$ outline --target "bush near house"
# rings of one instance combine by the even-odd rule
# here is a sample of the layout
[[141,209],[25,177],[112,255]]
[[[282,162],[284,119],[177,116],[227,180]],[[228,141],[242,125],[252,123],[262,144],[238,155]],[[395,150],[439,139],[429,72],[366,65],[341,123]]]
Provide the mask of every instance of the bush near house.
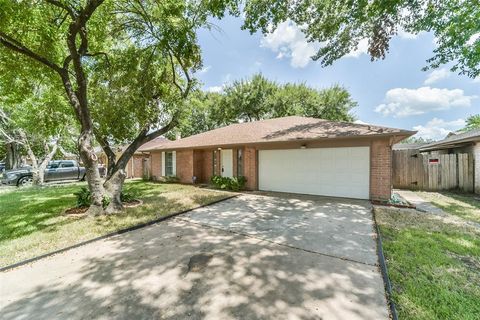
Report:
[[244,176],[229,178],[231,177],[224,177],[217,175],[216,175],[211,178],[211,182],[214,186],[214,187],[219,189],[226,190],[239,191],[244,189],[247,180]]

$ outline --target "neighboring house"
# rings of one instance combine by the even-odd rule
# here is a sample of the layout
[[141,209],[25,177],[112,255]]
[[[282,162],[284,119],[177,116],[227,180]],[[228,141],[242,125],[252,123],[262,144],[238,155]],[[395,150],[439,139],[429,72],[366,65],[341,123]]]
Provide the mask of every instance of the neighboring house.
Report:
[[425,143],[398,143],[394,145],[393,144],[392,149],[393,151],[400,150],[417,150],[421,147],[427,144]]
[[[139,178],[150,175],[150,154],[147,150],[161,145],[169,140],[163,137],[158,137],[141,146],[134,154],[129,161],[126,167],[127,178]],[[99,159],[99,163],[104,165],[106,167],[108,164],[108,160],[105,154],[101,148],[97,146],[96,151]],[[114,150],[117,156],[117,160],[119,158],[127,146],[121,146],[119,147],[115,147]]]
[[443,140],[420,146],[418,149],[419,152],[433,154],[456,154],[467,153],[473,157],[473,184],[475,193],[480,193],[480,129],[475,129],[464,133],[454,134],[450,134]]
[[319,119],[293,116],[245,123],[235,124],[174,141],[170,141],[142,150],[151,152],[151,174],[154,179],[163,176],[177,176],[182,183],[207,183],[214,174],[228,177],[243,176],[247,178],[247,189],[367,199],[384,200],[391,198],[392,178],[392,145],[414,134],[412,131],[361,124],[328,121]]

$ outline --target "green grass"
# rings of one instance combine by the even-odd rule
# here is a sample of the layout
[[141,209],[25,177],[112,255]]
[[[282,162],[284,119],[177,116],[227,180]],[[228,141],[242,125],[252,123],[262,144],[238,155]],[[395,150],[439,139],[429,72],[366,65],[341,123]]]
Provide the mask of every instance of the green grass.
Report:
[[453,215],[469,220],[480,223],[480,201],[475,199],[479,195],[455,193],[451,192],[418,192],[418,195],[436,206]]
[[163,184],[138,181],[129,181],[124,188],[137,195],[143,201],[143,205],[133,208],[128,208],[122,213],[113,215],[94,217],[68,215],[64,214],[65,210],[75,206],[76,200],[73,193],[79,190],[84,184],[80,183],[66,186],[52,186],[41,188],[9,189],[0,191],[0,266],[4,266],[56,250],[121,229],[158,218],[175,212],[196,207],[228,196],[229,193],[197,188],[193,186],[174,184]]
[[408,212],[389,209],[376,209],[376,219],[380,229],[390,278],[393,288],[393,298],[399,313],[399,319],[480,319],[480,229],[466,224],[461,219],[435,216],[423,213]]

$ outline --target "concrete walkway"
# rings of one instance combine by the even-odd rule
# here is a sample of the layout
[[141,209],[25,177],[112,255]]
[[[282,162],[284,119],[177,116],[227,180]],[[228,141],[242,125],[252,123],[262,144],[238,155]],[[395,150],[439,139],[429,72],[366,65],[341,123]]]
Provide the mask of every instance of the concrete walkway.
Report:
[[369,202],[313,197],[278,197],[243,195],[152,226],[100,241],[0,274],[0,314],[2,319],[296,319],[388,319],[388,314],[381,275],[376,265],[375,245],[372,218]]
[[432,214],[443,215],[447,215],[442,209],[435,206],[428,201],[422,198],[415,193],[415,192],[407,190],[394,190],[394,192],[407,201],[416,206],[416,209],[420,211]]

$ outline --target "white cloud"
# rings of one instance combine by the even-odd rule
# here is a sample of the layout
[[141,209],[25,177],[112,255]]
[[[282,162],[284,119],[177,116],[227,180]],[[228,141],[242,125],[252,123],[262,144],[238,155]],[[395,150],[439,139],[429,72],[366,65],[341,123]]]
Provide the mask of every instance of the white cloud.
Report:
[[207,90],[209,92],[215,93],[219,93],[223,91],[224,86],[210,86],[212,87],[208,87]]
[[354,123],[359,124],[367,124],[367,123],[361,120],[355,120]]
[[[312,61],[311,57],[316,53],[321,46],[321,43],[315,42],[308,42],[300,27],[298,27],[293,21],[287,21],[280,23],[274,31],[267,34],[261,41],[261,47],[267,48],[278,54],[276,57],[278,59],[289,58],[291,66],[295,68],[304,68]],[[349,57],[357,58],[362,55],[368,53],[368,40],[365,39],[360,40],[356,49],[344,56]]]
[[474,45],[476,41],[480,39],[480,32],[473,34],[466,43],[466,44],[470,46]]
[[415,135],[427,139],[439,140],[446,137],[449,132],[455,131],[465,126],[465,120],[461,119],[450,121],[446,121],[442,119],[437,118],[433,118],[433,119],[429,121],[424,125],[418,125],[413,127],[414,131],[415,130],[419,132]]
[[401,28],[398,32],[398,36],[403,39],[406,39],[413,40],[418,38],[419,34],[416,34],[408,32],[402,29]]
[[208,72],[211,68],[211,66],[206,66],[204,67],[200,70],[198,72],[199,74],[203,74]]
[[465,95],[463,90],[459,89],[446,89],[432,88],[427,86],[415,89],[401,88],[397,88],[387,91],[385,98],[385,103],[378,105],[375,109],[375,111],[384,115],[392,115],[396,117],[401,117],[424,114],[431,111],[447,110],[459,107],[470,107],[473,99],[477,96],[469,96]]
[[432,84],[443,79],[444,79],[448,78],[451,74],[451,73],[448,69],[444,68],[442,68],[440,69],[434,70],[430,73],[428,74],[427,78],[424,82],[424,84],[428,84],[426,85]]
[[347,57],[352,57],[356,58],[363,54],[367,54],[368,52],[368,39],[361,39],[358,44],[357,49],[352,51],[346,55],[344,56]]
[[306,67],[310,62],[312,57],[316,52],[318,48],[316,44],[307,42],[305,36],[298,26],[291,21],[286,21],[279,24],[277,28],[272,32],[266,35],[261,41],[261,46],[272,50],[272,51],[277,53],[277,58],[280,59],[286,57],[290,58],[291,67],[300,68]]

